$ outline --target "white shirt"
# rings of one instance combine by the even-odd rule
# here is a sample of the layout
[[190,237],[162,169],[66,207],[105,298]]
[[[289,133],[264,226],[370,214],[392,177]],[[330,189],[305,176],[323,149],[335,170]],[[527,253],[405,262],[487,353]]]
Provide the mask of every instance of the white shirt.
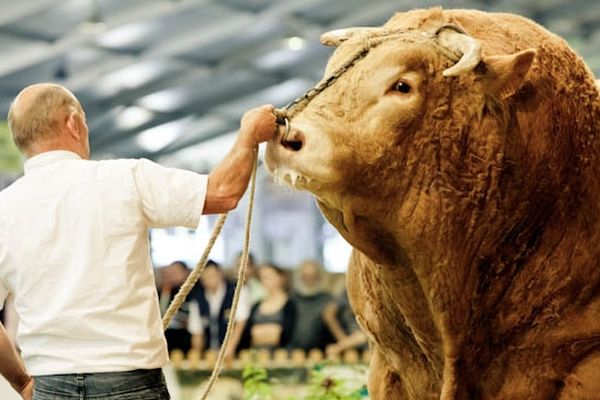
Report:
[[33,157],[25,163],[25,175],[0,193],[0,307],[9,291],[15,295],[15,305],[20,321],[17,337],[27,369],[33,375],[122,371],[144,368],[158,368],[167,363],[168,358],[149,253],[148,228],[174,226],[197,227],[204,204],[208,178],[189,171],[166,168],[147,160],[88,161],[68,151],[51,151]]

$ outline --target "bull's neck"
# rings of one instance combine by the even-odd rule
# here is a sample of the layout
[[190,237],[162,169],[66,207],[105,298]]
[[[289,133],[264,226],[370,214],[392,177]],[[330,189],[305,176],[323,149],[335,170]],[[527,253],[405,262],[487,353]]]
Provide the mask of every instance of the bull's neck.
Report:
[[[560,281],[552,281],[544,269],[551,267],[558,270],[568,265],[572,268],[578,268],[567,249],[577,246],[572,239],[578,241],[581,248],[593,249],[593,241],[600,240],[598,233],[585,238],[581,237],[585,220],[566,221],[549,212],[531,213],[520,218],[522,222],[492,230],[484,230],[485,222],[481,224],[482,228],[470,233],[471,237],[459,236],[462,226],[446,227],[447,237],[435,235],[433,231],[409,232],[401,222],[400,211],[348,206],[343,213],[343,234],[350,243],[378,265],[377,274],[381,276],[382,290],[394,293],[397,303],[395,307],[403,316],[410,330],[423,346],[422,350],[432,362],[443,359],[459,359],[465,356],[465,349],[475,344],[491,357],[495,351],[486,348],[485,344],[500,341],[502,345],[512,346],[522,342],[524,333],[548,320],[550,314],[563,312],[554,300],[563,302],[563,286]],[[529,295],[534,285],[544,286],[533,299]],[[590,282],[591,287],[597,287],[599,282]],[[583,266],[591,272],[591,265]],[[433,370],[441,368],[438,364]]]

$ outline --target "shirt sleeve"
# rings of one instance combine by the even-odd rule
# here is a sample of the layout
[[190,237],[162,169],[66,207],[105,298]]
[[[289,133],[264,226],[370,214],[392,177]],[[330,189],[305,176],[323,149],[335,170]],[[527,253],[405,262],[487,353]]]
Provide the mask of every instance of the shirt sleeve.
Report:
[[9,291],[5,284],[4,284],[2,280],[0,280],[0,309],[1,311],[4,307],[4,304],[7,297],[8,297]]
[[197,227],[203,210],[208,182],[208,176],[185,170],[164,167],[145,159],[140,159],[134,165],[134,178],[137,189],[140,196],[142,211],[150,227],[161,227],[182,226],[192,229]]
[[249,319],[250,313],[250,309],[249,294],[247,286],[243,286],[240,293],[240,297],[238,303],[238,307],[236,311],[236,315],[235,320],[238,321],[245,321]]
[[202,334],[204,329],[201,316],[200,311],[199,305],[197,301],[190,301],[189,306],[188,331],[191,335],[197,335]]

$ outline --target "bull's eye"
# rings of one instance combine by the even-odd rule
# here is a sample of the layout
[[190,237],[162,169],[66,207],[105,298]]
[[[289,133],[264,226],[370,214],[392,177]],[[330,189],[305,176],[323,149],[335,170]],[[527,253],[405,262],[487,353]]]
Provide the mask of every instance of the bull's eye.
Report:
[[411,90],[411,86],[408,83],[401,81],[399,81],[393,85],[393,91],[406,94],[407,92],[408,94]]

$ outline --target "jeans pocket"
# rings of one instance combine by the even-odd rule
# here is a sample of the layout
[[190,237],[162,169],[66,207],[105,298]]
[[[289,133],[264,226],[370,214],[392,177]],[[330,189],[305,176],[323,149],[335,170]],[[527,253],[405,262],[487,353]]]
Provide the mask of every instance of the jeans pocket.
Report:
[[48,376],[34,377],[34,383],[32,400],[54,400],[75,399],[79,399],[79,396],[76,385],[71,380],[64,376],[55,376]]
[[79,399],[79,397],[75,397],[62,394],[53,393],[53,392],[34,388],[33,391],[32,400],[54,400]]

